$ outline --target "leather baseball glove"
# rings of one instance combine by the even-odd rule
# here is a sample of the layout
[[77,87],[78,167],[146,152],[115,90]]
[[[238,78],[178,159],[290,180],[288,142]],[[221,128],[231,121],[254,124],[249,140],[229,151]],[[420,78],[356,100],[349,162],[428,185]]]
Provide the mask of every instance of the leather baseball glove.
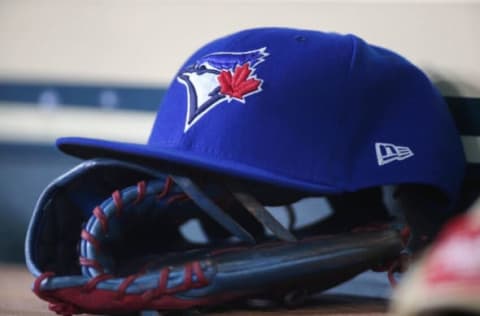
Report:
[[[400,230],[384,224],[366,226],[351,216],[349,220],[333,220],[297,229],[284,227],[264,208],[264,204],[287,204],[299,198],[300,193],[269,191],[259,187],[249,187],[244,183],[216,180],[204,177],[169,176],[138,165],[114,160],[98,159],[86,161],[53,182],[40,197],[30,224],[26,244],[27,265],[36,278],[33,287],[34,294],[50,303],[49,308],[61,315],[84,313],[103,313],[116,314],[144,310],[187,309],[191,307],[213,305],[236,299],[261,296],[288,301],[293,299],[294,293],[324,290],[350,279],[363,271],[387,266],[399,257],[404,248],[405,234]],[[184,229],[184,224],[195,220],[203,231],[203,240],[193,240]]]

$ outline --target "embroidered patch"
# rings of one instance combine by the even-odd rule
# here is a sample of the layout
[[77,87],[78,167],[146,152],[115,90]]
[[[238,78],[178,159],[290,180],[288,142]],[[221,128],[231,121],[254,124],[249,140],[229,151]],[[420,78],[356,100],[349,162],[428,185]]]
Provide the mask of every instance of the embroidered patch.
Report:
[[255,73],[257,66],[264,61],[269,54],[266,51],[266,47],[254,50],[241,52],[218,52],[207,55],[198,60],[195,64],[187,66],[183,72],[176,79],[186,87],[187,95],[187,112],[184,130],[184,133],[211,110],[226,100],[229,104],[233,99],[244,104],[248,96],[262,91],[262,86],[263,80],[257,77]]
[[412,150],[408,147],[404,146],[398,146],[393,144],[387,143],[375,143],[375,149],[377,160],[378,165],[381,166],[385,165],[394,161],[399,161],[404,160],[413,156],[414,154]]

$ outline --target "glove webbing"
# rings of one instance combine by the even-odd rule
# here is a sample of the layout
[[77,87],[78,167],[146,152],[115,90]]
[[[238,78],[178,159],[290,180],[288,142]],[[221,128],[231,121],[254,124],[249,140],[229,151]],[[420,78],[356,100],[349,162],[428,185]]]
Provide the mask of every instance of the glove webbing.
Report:
[[[108,233],[109,218],[113,216],[120,217],[123,213],[126,206],[131,204],[133,206],[140,204],[147,195],[154,195],[158,201],[167,197],[166,205],[187,200],[192,200],[219,224],[236,236],[241,240],[251,244],[255,243],[253,236],[227,214],[213,201],[190,179],[178,176],[168,176],[165,180],[163,186],[159,186],[158,181],[154,181],[148,187],[145,181],[138,182],[135,190],[131,187],[125,189],[121,191],[117,190],[112,193],[110,202],[107,200],[106,204],[108,208],[107,215],[101,206],[96,206],[92,212],[96,220],[99,222],[104,235]],[[259,222],[272,231],[278,239],[286,241],[294,241],[297,239],[285,228],[253,197],[235,188],[236,189],[232,189],[232,194],[248,212],[250,212]],[[93,274],[100,274],[104,272],[99,262],[90,258],[80,257],[80,264],[85,267],[90,267],[97,271]],[[94,236],[88,231],[84,229],[81,233],[81,238],[91,244],[96,251],[100,251],[100,244]],[[171,195],[169,195],[174,181],[183,192]],[[115,205],[112,212],[110,205]],[[91,228],[93,224],[88,225]]]

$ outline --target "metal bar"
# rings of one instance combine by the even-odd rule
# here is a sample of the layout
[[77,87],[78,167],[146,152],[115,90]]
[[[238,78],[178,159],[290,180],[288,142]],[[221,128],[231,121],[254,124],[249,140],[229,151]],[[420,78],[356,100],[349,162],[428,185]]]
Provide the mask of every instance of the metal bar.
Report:
[[205,194],[202,191],[193,181],[188,178],[177,176],[172,176],[173,181],[205,212],[209,215],[219,224],[241,240],[252,244],[256,244],[254,237],[239,224],[229,215],[227,214],[219,207]]
[[271,215],[269,211],[265,209],[263,205],[252,196],[246,193],[233,189],[232,192],[235,197],[255,218],[272,232],[275,236],[281,240],[292,242],[297,241],[296,237],[280,223]]

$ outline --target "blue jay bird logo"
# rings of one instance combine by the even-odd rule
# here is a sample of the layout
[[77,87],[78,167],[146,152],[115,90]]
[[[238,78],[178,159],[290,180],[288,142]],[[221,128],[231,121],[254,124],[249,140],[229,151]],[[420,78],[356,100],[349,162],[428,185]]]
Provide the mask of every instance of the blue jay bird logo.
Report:
[[196,61],[195,64],[187,66],[176,79],[185,86],[187,91],[187,112],[184,133],[197,122],[206,114],[215,107],[225,101],[229,103],[234,100],[245,104],[245,98],[251,95],[262,91],[262,86],[263,80],[258,78],[255,73],[256,68],[269,55],[266,51],[266,47],[254,50],[241,52],[218,52],[207,55]]

